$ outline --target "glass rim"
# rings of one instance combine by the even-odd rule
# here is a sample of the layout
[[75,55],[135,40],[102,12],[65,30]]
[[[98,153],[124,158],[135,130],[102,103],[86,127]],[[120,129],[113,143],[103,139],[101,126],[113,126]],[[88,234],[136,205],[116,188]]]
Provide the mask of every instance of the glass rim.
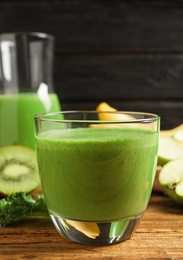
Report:
[[[159,121],[160,118],[157,114],[145,112],[125,111],[102,111],[84,110],[73,110],[69,111],[61,111],[57,112],[43,113],[35,115],[34,118],[35,121],[49,122],[60,123],[72,123],[70,122],[79,123],[99,123],[97,124],[106,123],[110,124],[119,123],[124,123],[122,124],[129,123],[151,123]],[[98,119],[60,119],[46,118],[46,117],[63,114],[85,114],[100,114],[104,113],[111,114],[116,114],[121,115],[119,114],[134,115],[144,115],[149,116],[149,118],[131,119],[102,120]]]
[[[50,39],[54,40],[56,38],[53,35],[42,32],[28,31],[16,31],[14,32],[7,32],[0,34],[0,40],[2,36],[3,37],[4,37],[12,35],[27,36],[34,36],[44,39]],[[4,40],[3,38],[2,40]]]

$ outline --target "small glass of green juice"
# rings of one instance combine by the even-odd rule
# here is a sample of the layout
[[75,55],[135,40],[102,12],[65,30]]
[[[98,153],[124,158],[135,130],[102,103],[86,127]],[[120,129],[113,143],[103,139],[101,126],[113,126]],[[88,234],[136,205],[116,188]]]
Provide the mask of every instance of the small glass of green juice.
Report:
[[106,112],[84,111],[64,111],[64,112],[41,114],[35,116],[35,136],[37,159],[42,189],[51,218],[56,228],[61,235],[68,239],[79,243],[105,245],[121,242],[129,239],[137,227],[147,207],[152,190],[156,170],[158,149],[160,119],[158,115],[148,113],[132,112]]

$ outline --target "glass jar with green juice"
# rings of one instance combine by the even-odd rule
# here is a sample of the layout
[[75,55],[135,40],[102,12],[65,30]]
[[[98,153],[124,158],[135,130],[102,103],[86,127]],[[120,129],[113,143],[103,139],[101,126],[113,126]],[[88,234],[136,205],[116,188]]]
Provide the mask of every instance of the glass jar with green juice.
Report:
[[60,105],[57,95],[54,93],[52,76],[54,47],[54,37],[43,33],[8,33],[0,35],[0,115],[0,147],[3,147],[7,145],[22,145],[34,149],[34,115],[39,113],[60,111]]
[[[3,177],[3,181],[12,180],[12,169],[14,175],[13,179],[14,183],[28,175],[30,168],[25,160],[31,160],[23,157],[27,151],[35,151],[34,130],[34,114],[61,111],[59,100],[53,88],[53,79],[52,75],[53,69],[54,47],[54,37],[45,33],[29,32],[17,32],[15,33],[6,33],[0,35],[0,148],[3,148],[0,154],[0,181]],[[6,194],[12,192],[11,188],[10,191],[2,192]],[[18,191],[23,189],[16,189],[12,191]]]

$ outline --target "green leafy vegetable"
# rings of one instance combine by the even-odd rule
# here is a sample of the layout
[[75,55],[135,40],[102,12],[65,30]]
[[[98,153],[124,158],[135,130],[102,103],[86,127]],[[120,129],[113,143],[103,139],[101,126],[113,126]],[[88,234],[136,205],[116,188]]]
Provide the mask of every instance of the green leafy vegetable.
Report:
[[31,195],[27,195],[23,192],[19,192],[14,194],[10,194],[7,198],[4,198],[0,200],[0,227],[2,227],[6,226],[11,223],[19,220],[29,216],[38,216],[49,217],[49,214],[43,196],[39,196],[36,200],[32,199]]

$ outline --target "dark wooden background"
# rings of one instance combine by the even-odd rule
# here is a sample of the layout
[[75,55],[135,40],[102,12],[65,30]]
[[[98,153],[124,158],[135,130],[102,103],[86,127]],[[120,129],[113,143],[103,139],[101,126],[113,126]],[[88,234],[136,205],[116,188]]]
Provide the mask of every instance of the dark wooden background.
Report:
[[161,123],[162,129],[167,129],[183,123],[183,1],[173,0],[102,0],[68,0],[20,1],[0,0],[0,33],[16,31],[35,31],[49,33],[55,36],[56,40],[54,76],[55,90],[59,97],[63,110],[78,109],[87,109],[94,110],[100,102],[105,101],[120,110],[144,111],[158,113],[161,117]]

